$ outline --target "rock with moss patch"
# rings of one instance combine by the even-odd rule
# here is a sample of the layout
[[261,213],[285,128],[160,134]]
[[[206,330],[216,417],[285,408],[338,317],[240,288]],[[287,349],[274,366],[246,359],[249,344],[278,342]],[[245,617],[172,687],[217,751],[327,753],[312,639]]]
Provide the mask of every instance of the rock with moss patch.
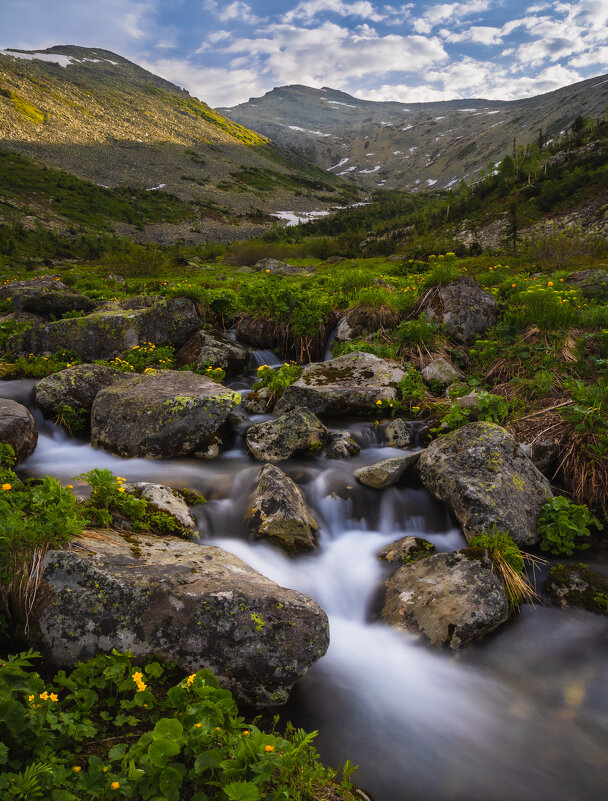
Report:
[[564,607],[575,607],[601,614],[608,614],[608,581],[605,577],[583,564],[575,565],[560,565],[551,567],[548,581],[545,590],[554,604]]
[[350,458],[359,454],[361,449],[352,437],[349,432],[338,432],[330,435],[329,441],[325,449],[325,457],[329,459],[341,459]]
[[414,429],[412,423],[397,417],[386,425],[384,431],[389,446],[399,448],[407,448],[412,444],[414,436]]
[[[348,341],[383,328],[387,329],[392,328],[398,324],[400,319],[399,314],[389,307],[384,305],[374,306],[367,306],[357,305],[346,312],[339,320],[335,334],[335,339],[339,341]],[[394,288],[390,285],[381,283],[386,287],[390,287],[391,292]]]
[[526,547],[538,544],[537,522],[543,505],[552,495],[549,482],[527,457],[521,447],[505,429],[488,421],[468,424],[435,440],[420,456],[419,469],[422,482],[436,498],[445,503],[460,523],[467,538],[491,530],[494,526],[510,534],[518,545]]
[[454,382],[464,378],[464,374],[447,359],[440,357],[432,361],[422,369],[422,374],[423,380],[427,383],[435,382],[445,387]]
[[509,616],[509,606],[503,582],[492,568],[492,562],[482,549],[467,549],[460,551],[436,554],[400,567],[386,582],[386,592],[382,618],[387,623],[397,628],[421,635],[423,639],[433,645],[458,649],[489,633],[505,622]]
[[419,559],[429,557],[435,550],[435,546],[426,539],[413,536],[405,536],[391,543],[380,550],[377,555],[380,560],[384,561],[397,566],[411,563]]
[[305,407],[313,412],[333,415],[358,414],[370,414],[375,412],[379,403],[383,401],[395,401],[397,397],[397,384],[404,375],[403,370],[397,365],[368,353],[353,352],[329,361],[307,365],[299,379],[286,388],[275,409],[279,412],[298,407]]
[[419,453],[412,453],[382,460],[371,465],[356,470],[354,474],[356,479],[361,483],[367,486],[377,489],[381,489],[396,484],[402,477],[408,469],[418,462],[420,455]]
[[163,512],[171,517],[179,527],[182,534],[190,534],[194,532],[195,522],[190,512],[186,502],[181,494],[164,485],[144,482],[127,482],[122,485],[127,493],[146,501],[151,509]]
[[218,334],[211,334],[203,330],[198,330],[176,354],[176,358],[178,366],[192,365],[195,370],[203,370],[210,366],[222,368],[228,377],[237,375],[246,369],[250,359],[251,351],[238,343],[232,342]]
[[16,354],[24,356],[30,353],[40,355],[64,350],[73,351],[81,358],[87,360],[110,359],[142,343],[181,345],[200,327],[202,322],[192,301],[187,298],[172,298],[160,301],[149,307],[126,309],[119,308],[102,310],[81,318],[72,318],[36,325],[26,331],[11,338],[8,348]]
[[589,269],[575,272],[569,275],[566,281],[581,290],[582,294],[587,298],[591,299],[596,298],[608,297],[608,274],[605,270],[599,269]]
[[328,439],[329,433],[326,427],[316,416],[306,409],[297,408],[287,412],[272,420],[255,424],[248,429],[246,437],[247,446],[252,455],[261,461],[277,462],[288,459],[297,454],[304,453],[315,453],[319,451]]
[[272,405],[274,394],[269,387],[264,386],[254,390],[246,395],[243,400],[243,406],[250,414],[265,414]]
[[0,443],[10,445],[15,452],[16,464],[22,461],[35,451],[38,439],[38,432],[34,419],[28,409],[18,402],[8,399],[0,398]]
[[253,270],[260,272],[268,272],[272,274],[285,275],[296,275],[306,272],[306,267],[291,265],[282,261],[272,258],[265,258],[255,263]]
[[66,405],[72,408],[75,412],[81,411],[86,412],[88,420],[95,396],[103,389],[116,383],[124,378],[124,374],[116,369],[101,365],[89,364],[83,364],[71,367],[44,378],[37,383],[34,390],[35,402],[46,417],[56,418]]
[[154,373],[125,375],[124,380],[100,391],[94,400],[91,416],[92,445],[127,458],[133,457],[168,458],[193,454],[202,455],[213,442],[216,434],[226,421],[234,404],[240,401],[238,394],[207,378],[191,372],[166,370]]
[[318,604],[301,593],[282,588],[222,549],[173,538],[142,535],[127,540],[110,531],[79,540],[75,549],[50,551],[46,559],[43,579],[47,588],[38,624],[36,643],[54,666],[69,667],[100,652],[131,651],[139,661],[157,655],[177,664],[184,675],[206,668],[234,693],[239,702],[263,707],[284,703],[294,683],[325,653],[329,642],[328,618]]
[[58,317],[69,312],[90,312],[95,308],[96,304],[93,300],[75,291],[59,280],[49,276],[22,281],[15,281],[0,286],[0,298],[11,298],[13,307],[16,312],[27,312],[45,317]]
[[268,539],[289,553],[298,553],[312,550],[316,545],[315,534],[319,526],[308,509],[303,494],[297,485],[276,465],[267,464],[260,470],[259,479],[249,514],[249,530],[257,538]]
[[467,276],[462,276],[454,282],[433,288],[419,306],[419,310],[424,312],[428,318],[443,324],[449,337],[458,342],[464,344],[471,342],[477,335],[486,331],[495,324],[497,317],[497,303],[494,296],[485,291],[479,282]]

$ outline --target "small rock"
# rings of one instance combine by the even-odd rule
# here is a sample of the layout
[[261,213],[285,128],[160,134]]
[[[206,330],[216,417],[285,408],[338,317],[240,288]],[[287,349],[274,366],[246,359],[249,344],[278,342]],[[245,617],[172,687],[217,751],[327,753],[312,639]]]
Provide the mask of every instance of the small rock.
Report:
[[312,550],[315,546],[315,533],[319,526],[308,509],[303,495],[299,487],[276,465],[267,464],[260,470],[258,487],[255,492],[249,520],[249,530],[256,537],[270,540],[289,553],[298,553]]
[[441,357],[434,360],[424,367],[422,371],[423,380],[428,384],[432,381],[437,382],[446,387],[453,382],[464,378],[464,374],[448,360]]
[[608,580],[600,574],[581,564],[579,565],[556,565],[551,568],[548,581],[545,590],[553,602],[562,607],[576,607],[604,615],[608,614]]
[[247,368],[252,351],[236,343],[232,342],[217,334],[210,334],[200,329],[176,354],[178,368],[187,365],[192,365],[195,370],[203,370],[209,366],[222,368],[228,377],[237,375]]
[[330,435],[329,442],[325,450],[325,457],[331,459],[341,459],[353,457],[360,453],[360,448],[351,436],[349,432],[338,432]]
[[11,445],[15,453],[16,463],[21,462],[35,451],[38,439],[38,431],[33,417],[26,407],[12,400],[0,398],[0,443]]
[[168,487],[164,485],[142,482],[127,482],[122,485],[127,493],[145,499],[151,507],[169,514],[179,525],[184,533],[192,533],[195,528],[195,522],[190,513],[188,506],[181,495],[175,493]]
[[382,460],[372,465],[356,470],[354,474],[355,478],[364,485],[377,489],[381,489],[396,484],[407,470],[412,466],[417,463],[420,456],[419,452]]
[[422,538],[411,536],[405,536],[389,544],[379,551],[377,555],[379,559],[396,565],[408,564],[419,559],[429,557],[435,550],[435,546],[427,540]]
[[273,258],[266,258],[257,262],[254,266],[254,270],[259,271],[264,271],[281,275],[293,275],[305,272],[305,268],[292,265]]
[[311,452],[318,452],[329,437],[329,432],[322,422],[311,412],[306,409],[297,408],[287,412],[272,420],[255,424],[249,428],[246,439],[249,450],[255,458],[261,461],[277,462],[290,458],[298,453]]
[[273,394],[269,387],[261,387],[260,389],[254,390],[243,398],[242,405],[250,414],[265,414],[269,409],[272,399]]
[[387,424],[384,431],[389,446],[397,448],[407,448],[412,444],[413,434],[411,423],[400,418],[396,418]]
[[583,295],[587,298],[598,298],[608,296],[608,274],[605,270],[599,269],[591,269],[571,273],[565,281],[580,289]]
[[420,304],[419,310],[424,312],[429,319],[437,321],[445,325],[447,334],[456,341],[463,344],[471,342],[475,336],[488,330],[497,320],[497,302],[493,295],[487,293],[476,280],[467,276],[462,276],[454,282],[438,287],[436,291],[429,294],[428,298]]

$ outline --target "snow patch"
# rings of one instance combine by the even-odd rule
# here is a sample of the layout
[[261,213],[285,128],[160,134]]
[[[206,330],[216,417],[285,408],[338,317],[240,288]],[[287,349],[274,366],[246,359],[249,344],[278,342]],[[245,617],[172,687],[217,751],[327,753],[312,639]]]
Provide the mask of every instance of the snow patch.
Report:
[[409,130],[413,128],[413,127],[411,124],[406,126],[402,128],[401,127],[401,131],[405,131]]
[[[349,104],[342,102],[331,100],[325,100],[330,104],[347,107],[350,108],[355,108],[356,110],[357,106],[355,105]],[[323,101],[326,98],[322,98]]]
[[339,163],[329,168],[328,167],[328,171],[342,167],[345,164],[349,161],[349,157],[345,157],[339,161]]
[[162,189],[167,185],[164,183],[162,183],[158,185],[150,188],[147,188],[146,191],[154,191]]
[[393,155],[397,156],[398,155],[402,154],[402,151],[400,150],[395,150],[397,151],[393,151]]
[[330,134],[319,131],[315,131],[307,129],[302,128],[298,126],[288,125],[287,128],[294,131],[303,132],[318,136],[325,137],[331,137]]
[[438,121],[446,118],[444,117],[446,116],[437,116],[439,117],[435,117],[434,120]]
[[359,171],[362,174],[369,174],[374,173],[381,169],[381,165],[376,165],[374,168],[370,169],[363,169]]
[[429,178],[425,180],[427,181],[426,182],[429,186],[433,186],[434,185],[438,182],[437,179],[433,179]]
[[115,65],[119,63],[108,59],[94,58],[86,58],[78,59],[74,57],[61,54],[54,54],[39,52],[28,53],[20,52],[8,49],[0,50],[0,54],[16,58],[28,60],[38,60],[50,63],[55,63],[65,68],[71,65],[87,62],[92,63],[99,63],[103,62]]
[[344,175],[356,170],[356,168],[355,166],[352,166],[337,174],[340,175]]

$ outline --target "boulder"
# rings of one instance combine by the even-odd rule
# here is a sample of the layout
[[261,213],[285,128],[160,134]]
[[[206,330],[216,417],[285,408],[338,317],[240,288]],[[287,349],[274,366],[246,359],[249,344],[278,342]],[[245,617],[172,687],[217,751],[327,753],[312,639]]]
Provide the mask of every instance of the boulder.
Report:
[[33,417],[26,407],[13,400],[0,398],[0,443],[11,445],[15,453],[16,463],[21,462],[35,450],[38,439],[38,431]]
[[497,302],[493,295],[487,293],[475,279],[467,276],[462,276],[454,282],[432,288],[422,297],[417,309],[425,314],[428,318],[444,325],[448,336],[459,343],[465,344],[471,342],[477,335],[486,331],[493,326],[497,318]]
[[378,402],[384,400],[393,401],[397,399],[397,384],[404,375],[403,370],[395,364],[367,353],[353,352],[325,362],[308,364],[297,381],[286,388],[275,409],[279,413],[299,406],[308,408],[312,412],[333,415],[343,415],[351,413],[373,413],[376,409]]
[[100,652],[130,651],[141,660],[157,655],[177,664],[186,675],[206,667],[243,703],[266,707],[286,702],[292,685],[325,653],[330,639],[326,614],[313,600],[297,592],[280,587],[222,549],[177,539],[138,535],[127,540],[109,530],[74,542],[74,549],[52,551],[47,555],[43,577],[47,590],[38,623],[37,645],[55,666],[69,667]]
[[493,423],[475,422],[440,437],[421,453],[418,465],[422,482],[433,495],[448,506],[461,525],[467,539],[479,533],[491,531],[494,526],[510,534],[518,545],[525,547],[536,545],[540,538],[536,529],[542,506],[552,495],[549,482],[526,456],[521,447],[505,429]]
[[469,412],[471,421],[477,420],[478,410],[480,400],[479,395],[475,392],[471,392],[455,399],[456,404]]
[[255,458],[261,461],[276,462],[291,458],[295,454],[307,452],[318,452],[330,436],[328,430],[316,416],[306,409],[295,408],[272,420],[255,424],[248,429],[246,439],[248,449]]
[[399,448],[407,448],[412,444],[413,438],[413,428],[410,422],[397,418],[388,423],[385,427],[384,432],[389,446]]
[[338,432],[330,435],[330,438],[325,450],[325,457],[331,459],[341,459],[353,457],[360,453],[360,448],[351,436],[349,432]]
[[502,579],[492,570],[492,562],[482,549],[466,549],[461,551],[436,554],[400,567],[386,582],[386,593],[382,619],[394,627],[418,634],[432,645],[458,649],[494,630],[509,618],[509,604]]
[[0,286],[0,298],[11,298],[14,310],[18,312],[27,312],[46,317],[59,317],[65,313],[74,311],[89,312],[93,310],[97,304],[89,298],[75,291],[59,280],[50,276],[21,281],[16,281]]
[[141,343],[180,345],[200,327],[202,322],[192,301],[187,298],[171,298],[160,301],[149,307],[129,309],[116,308],[99,311],[81,318],[72,318],[37,325],[11,338],[8,344],[8,350],[18,355],[24,356],[30,353],[37,355],[64,350],[73,351],[83,360],[111,359]]
[[377,489],[381,489],[397,483],[408,469],[419,461],[420,453],[412,453],[401,456],[385,459],[371,465],[359,469],[355,471],[354,476],[359,482],[367,486]]
[[405,536],[391,543],[380,550],[377,555],[380,560],[396,565],[408,564],[431,555],[435,550],[435,546],[430,542],[423,538],[411,536]]
[[234,404],[240,401],[238,394],[207,378],[191,372],[166,370],[145,374],[127,374],[122,381],[100,391],[94,400],[91,415],[92,445],[127,458],[136,457],[167,458],[192,454],[201,456],[212,442],[215,434],[226,421]]
[[273,258],[265,258],[255,263],[253,270],[260,272],[269,272],[273,274],[286,275],[292,275],[299,274],[306,272],[306,268],[292,265]]
[[125,377],[123,373],[113,368],[101,365],[89,364],[83,364],[71,367],[45,377],[36,384],[34,391],[35,402],[45,416],[54,419],[60,414],[64,406],[69,406],[75,411],[85,411],[89,417],[95,396],[103,389],[116,383]]
[[217,334],[210,334],[202,330],[198,330],[176,354],[176,358],[178,366],[192,365],[195,370],[203,370],[209,366],[222,368],[228,377],[237,375],[247,368],[251,354],[250,350],[236,343],[232,342]]
[[164,485],[142,482],[126,482],[121,485],[127,493],[146,500],[149,506],[170,515],[181,528],[182,533],[189,534],[194,532],[196,525],[186,502],[181,494]]
[[590,269],[576,272],[569,275],[566,282],[581,290],[582,294],[587,298],[598,298],[608,296],[608,274],[605,270],[599,269]]
[[254,390],[248,394],[243,399],[243,406],[250,414],[265,414],[271,405],[274,393],[270,389],[269,387],[263,386],[256,390]]
[[554,604],[563,607],[576,607],[604,615],[608,614],[608,580],[602,575],[582,564],[576,565],[560,565],[551,568],[545,590]]
[[[354,338],[385,328],[391,328],[397,325],[400,320],[399,314],[389,307],[381,305],[375,307],[358,305],[348,310],[341,318],[338,323],[335,334],[335,339],[339,341],[349,341]],[[392,285],[380,282],[385,288],[389,287],[393,291]]]
[[260,470],[258,486],[255,491],[249,515],[249,532],[257,538],[268,539],[289,553],[298,553],[312,550],[315,546],[315,533],[318,528],[317,522],[308,509],[303,494],[297,485],[276,465],[267,464]]
[[422,369],[422,376],[425,383],[436,382],[445,387],[454,382],[464,378],[464,374],[448,360],[442,357],[439,357],[431,362]]

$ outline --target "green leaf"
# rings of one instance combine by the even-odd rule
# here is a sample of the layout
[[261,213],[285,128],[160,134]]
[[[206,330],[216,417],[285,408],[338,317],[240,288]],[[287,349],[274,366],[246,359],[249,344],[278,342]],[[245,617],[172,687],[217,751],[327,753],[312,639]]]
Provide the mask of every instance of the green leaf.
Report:
[[127,749],[127,745],[123,743],[118,744],[109,749],[108,755],[108,759],[113,762],[122,759]]
[[223,788],[227,798],[231,801],[259,801],[260,795],[258,788],[252,782],[232,782],[231,784],[227,785]]
[[159,678],[163,674],[164,670],[160,663],[156,662],[151,662],[146,665],[145,668],[147,675],[155,678]]
[[168,739],[182,742],[181,741],[183,737],[183,726],[176,718],[161,718],[156,724],[153,731],[153,735],[155,739]]
[[158,767],[165,767],[169,761],[171,757],[178,755],[181,750],[181,745],[170,739],[157,739],[152,742],[148,748],[148,756],[152,764]]
[[167,801],[180,801],[180,794],[179,789],[182,784],[182,776],[178,770],[171,766],[165,767],[160,776],[159,782],[159,786]]
[[223,752],[219,750],[210,750],[199,755],[194,762],[194,770],[197,775],[211,768],[217,768],[220,764],[224,756]]

